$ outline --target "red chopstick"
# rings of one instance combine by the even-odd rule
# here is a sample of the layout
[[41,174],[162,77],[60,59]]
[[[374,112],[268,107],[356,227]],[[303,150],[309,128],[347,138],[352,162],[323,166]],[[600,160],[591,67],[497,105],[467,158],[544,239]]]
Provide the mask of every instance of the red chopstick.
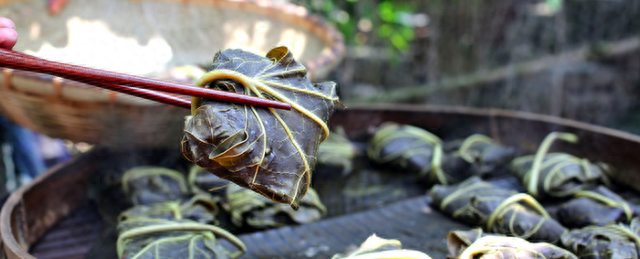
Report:
[[48,74],[124,93],[138,96],[147,99],[183,107],[187,107],[185,101],[189,103],[188,107],[190,107],[190,101],[183,98],[167,94],[166,93],[180,94],[227,102],[282,109],[291,109],[291,105],[287,103],[241,94],[193,86],[160,80],[91,68],[51,61],[39,58],[12,50],[0,49],[0,66],[4,67]]
[[93,82],[92,85],[102,88],[122,93],[140,97],[146,99],[158,102],[172,105],[177,106],[188,109],[191,109],[191,100],[174,95],[151,90],[143,89],[127,86],[107,83]]

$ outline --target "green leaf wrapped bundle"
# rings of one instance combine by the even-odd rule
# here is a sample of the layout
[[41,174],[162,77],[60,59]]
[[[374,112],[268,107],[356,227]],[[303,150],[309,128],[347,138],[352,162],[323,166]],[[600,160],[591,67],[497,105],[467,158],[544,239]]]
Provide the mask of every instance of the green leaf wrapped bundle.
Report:
[[230,181],[221,178],[211,173],[205,169],[197,165],[193,165],[189,172],[188,181],[190,186],[194,193],[209,194],[223,194],[224,187],[230,184]]
[[636,259],[640,258],[640,237],[638,236],[640,228],[640,219],[636,217],[632,219],[630,226],[621,224],[612,224],[604,226],[590,226],[580,229],[573,230],[562,235],[561,239],[563,246],[576,254],[579,258],[588,259]]
[[452,153],[446,156],[443,166],[445,172],[451,172],[455,170],[468,170],[473,175],[485,175],[493,172],[501,168],[509,162],[515,154],[515,149],[512,147],[506,147],[499,144],[489,137],[481,134],[474,134],[461,141],[455,141],[445,144],[445,153]]
[[445,174],[441,167],[442,157],[443,159],[442,141],[438,137],[423,129],[409,125],[402,125],[391,122],[386,122],[379,126],[375,134],[370,141],[367,150],[367,154],[370,159],[381,164],[386,164],[408,170],[406,171],[419,173],[420,176],[427,176],[429,182],[436,183],[447,184],[454,180],[451,176]]
[[124,221],[130,218],[138,218],[142,217],[172,220],[177,220],[188,219],[196,222],[208,224],[215,224],[215,217],[218,213],[219,209],[213,197],[205,194],[200,194],[193,197],[186,202],[174,201],[149,205],[139,205],[122,212],[119,216],[119,221]]
[[589,191],[579,191],[574,194],[575,198],[559,206],[556,212],[557,218],[563,225],[569,228],[580,228],[588,226],[602,226],[617,223],[628,223],[633,216],[633,212],[627,202],[619,196],[605,187],[601,186]]
[[368,157],[377,163],[386,164],[417,173],[431,184],[453,184],[458,183],[474,175],[484,175],[492,172],[508,162],[515,153],[515,149],[499,145],[492,139],[486,136],[478,134],[472,135],[463,140],[447,143],[444,147],[441,139],[426,130],[409,125],[404,125],[388,122],[381,125],[371,140],[367,150]]
[[458,231],[449,233],[447,240],[447,244],[450,253],[449,257],[459,259],[507,258],[518,259],[577,259],[578,257],[569,251],[548,243],[531,243],[521,238],[496,235],[482,235],[481,231],[473,230],[468,232]]
[[[481,226],[488,232],[503,234],[533,241],[539,241],[555,243],[559,240],[559,236],[567,230],[554,220],[538,202],[529,195],[511,190],[499,188],[474,176],[461,183],[449,186],[439,185],[433,186],[429,193],[433,200],[432,204],[445,213],[455,219],[470,225]],[[524,202],[526,206],[520,203]]]
[[609,185],[609,180],[606,174],[609,167],[602,166],[590,163],[587,159],[583,159],[564,153],[546,153],[555,139],[560,139],[569,142],[574,143],[578,141],[577,136],[570,133],[551,132],[543,141],[535,155],[523,156],[513,160],[510,169],[514,174],[520,178],[527,189],[527,192],[535,197],[568,197],[581,190],[589,189],[599,185]]
[[288,204],[295,208],[306,193],[310,183],[312,171],[315,165],[318,146],[329,136],[327,122],[334,110],[334,105],[338,100],[334,82],[313,84],[306,76],[307,70],[303,65],[295,61],[287,47],[279,47],[271,50],[263,57],[245,51],[232,49],[219,52],[214,57],[212,69],[197,82],[198,86],[274,99],[291,104],[291,111],[262,108],[197,98],[192,99],[192,115],[186,118],[182,146],[183,155],[190,161],[225,179],[229,180],[243,187],[251,189],[277,202]]
[[[214,259],[238,258],[246,251],[246,247],[241,240],[225,230],[215,226],[187,220],[169,220],[140,217],[142,218],[129,218],[119,224],[117,246],[118,258],[155,259]],[[219,243],[218,238],[224,238],[228,240],[240,250],[231,252]]]
[[332,259],[383,259],[387,258],[417,259],[432,259],[428,255],[422,252],[413,250],[403,249],[400,241],[392,239],[384,239],[379,237],[374,234],[362,243],[357,250],[347,254],[337,254],[332,257]]
[[242,188],[234,184],[227,186],[227,201],[223,206],[231,215],[231,219],[233,224],[239,227],[247,225],[256,228],[267,228],[284,226],[292,223],[303,224],[310,223],[318,220],[326,214],[326,209],[321,202],[317,193],[310,187],[307,194],[301,201],[299,209],[295,210],[288,206],[281,204],[275,202],[247,189]]
[[148,166],[141,166],[132,168],[126,171],[122,178],[122,187],[125,194],[131,200],[134,205],[145,205],[177,200],[187,197],[190,193],[187,183],[182,173],[168,168]]
[[353,165],[353,158],[357,155],[358,151],[351,141],[345,137],[343,131],[337,131],[330,134],[326,141],[322,143],[319,147],[317,155],[317,164],[340,169],[343,175],[351,172]]

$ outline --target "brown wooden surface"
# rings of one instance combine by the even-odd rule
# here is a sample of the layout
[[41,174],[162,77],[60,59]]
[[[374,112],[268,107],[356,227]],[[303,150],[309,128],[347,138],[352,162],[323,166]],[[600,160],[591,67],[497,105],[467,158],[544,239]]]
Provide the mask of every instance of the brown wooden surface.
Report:
[[[342,126],[351,139],[363,141],[372,133],[376,126],[386,121],[392,121],[414,125],[425,128],[446,139],[465,137],[473,133],[484,133],[497,138],[505,144],[517,147],[520,154],[531,154],[547,134],[552,131],[573,132],[581,138],[578,144],[554,144],[552,150],[567,152],[596,161],[602,161],[612,164],[617,170],[614,177],[619,181],[640,190],[640,176],[635,172],[640,166],[640,137],[610,129],[552,117],[532,114],[499,110],[478,110],[455,107],[380,106],[373,107],[352,107],[345,111],[337,111],[332,118],[331,127]],[[104,150],[97,150],[76,158],[49,171],[30,184],[19,189],[10,196],[0,212],[0,233],[8,258],[33,258],[26,252],[52,226],[87,201],[86,182],[88,176],[97,173],[103,173],[107,170],[122,170],[129,166],[143,164],[160,164],[179,157],[168,158],[160,154],[149,154],[142,156],[136,156],[126,152],[116,153]],[[319,231],[324,228],[318,226],[340,225],[344,223],[336,218],[317,223],[320,225],[296,227],[245,236],[246,240],[256,240],[266,235],[280,235],[288,232],[309,229]],[[385,214],[383,209],[378,212],[357,214],[373,220],[383,220],[377,216]],[[333,249],[322,252],[336,251],[340,242],[333,242]],[[368,232],[364,230],[357,233],[358,238],[363,238]],[[261,255],[260,246],[251,252],[256,256]],[[323,234],[322,240],[333,238],[328,232]],[[394,231],[386,232],[391,239]],[[404,227],[399,227],[395,230],[404,231]],[[422,213],[418,209],[414,216]],[[264,245],[263,249],[274,249]],[[414,227],[409,224],[405,224],[410,229]]]
[[5,223],[0,225],[0,233],[7,258],[34,258],[25,249],[35,242],[54,224],[66,216],[80,205],[86,203],[87,196],[86,189],[86,180],[89,175],[96,170],[95,159],[101,152],[93,152],[74,158],[68,162],[58,165],[37,178],[30,184],[21,188],[13,193],[6,202],[3,207],[8,209],[0,212],[0,221]]

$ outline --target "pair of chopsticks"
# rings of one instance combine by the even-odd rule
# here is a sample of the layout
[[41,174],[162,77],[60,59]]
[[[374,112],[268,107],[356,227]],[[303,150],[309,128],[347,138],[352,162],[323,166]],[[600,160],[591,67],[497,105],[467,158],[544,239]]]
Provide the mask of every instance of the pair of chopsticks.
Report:
[[190,109],[191,100],[167,93],[179,94],[226,102],[282,109],[291,109],[291,105],[287,103],[241,94],[193,86],[166,81],[125,74],[46,60],[22,53],[5,49],[0,49],[0,67],[3,67],[48,74],[75,81],[139,97],[146,99]]

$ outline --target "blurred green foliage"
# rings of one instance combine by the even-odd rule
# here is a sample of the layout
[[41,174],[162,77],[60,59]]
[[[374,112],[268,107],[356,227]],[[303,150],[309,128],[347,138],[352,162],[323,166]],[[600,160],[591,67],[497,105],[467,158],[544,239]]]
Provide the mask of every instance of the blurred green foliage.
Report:
[[356,46],[367,45],[387,48],[395,56],[404,53],[409,50],[410,42],[415,38],[414,27],[426,26],[427,18],[425,14],[417,14],[415,1],[405,0],[348,0],[344,1],[330,0],[292,0],[293,3],[306,7],[311,12],[322,16],[337,27],[344,35],[347,44]]

